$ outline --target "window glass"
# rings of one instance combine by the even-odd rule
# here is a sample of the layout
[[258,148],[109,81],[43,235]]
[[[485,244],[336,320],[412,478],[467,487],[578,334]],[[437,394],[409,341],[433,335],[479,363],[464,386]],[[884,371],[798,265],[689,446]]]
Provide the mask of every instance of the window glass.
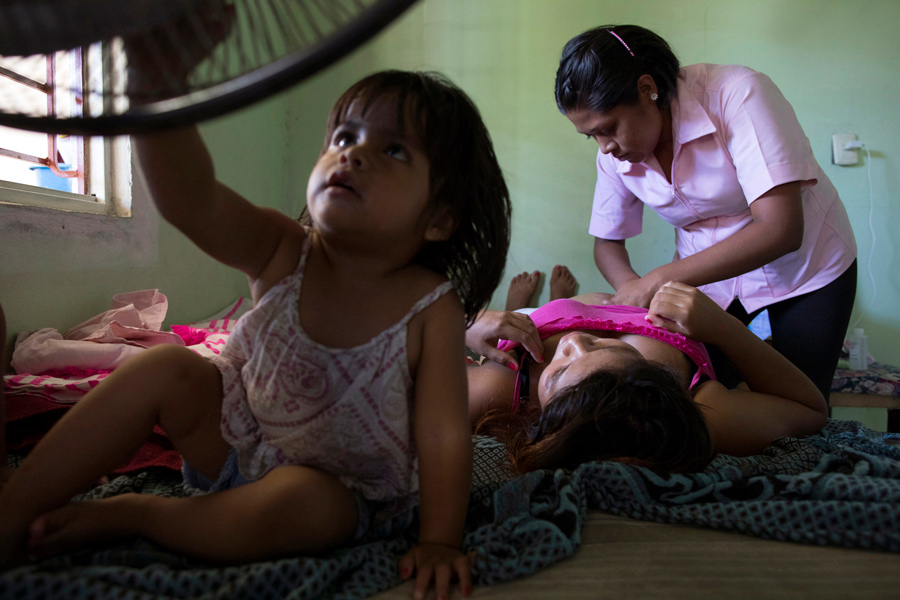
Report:
[[[51,135],[0,126],[0,181],[21,184],[17,186],[0,183],[0,202],[53,207],[55,196],[65,203],[58,206],[67,210],[78,209],[77,200],[107,205],[109,214],[127,215],[130,204],[130,178],[117,172],[130,167],[127,141],[62,135]],[[102,75],[105,65],[113,72],[122,67],[112,60],[103,62],[100,44],[96,44],[85,51],[77,50],[56,53],[53,57],[0,57],[0,97],[4,101],[4,110],[38,116],[53,114],[63,117],[80,116],[83,112],[98,111],[100,106],[90,107],[91,102],[103,102],[98,94],[85,94],[82,83],[87,81],[97,92],[105,79]],[[32,202],[28,197],[30,186],[46,189],[33,191],[38,196]],[[88,207],[88,212],[98,212],[97,207]],[[102,54],[116,56],[113,51]]]

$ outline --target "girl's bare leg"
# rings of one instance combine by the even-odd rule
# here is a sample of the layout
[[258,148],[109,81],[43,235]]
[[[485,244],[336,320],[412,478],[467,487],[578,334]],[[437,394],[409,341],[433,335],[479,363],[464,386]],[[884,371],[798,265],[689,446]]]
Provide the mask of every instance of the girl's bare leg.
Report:
[[358,515],[355,497],[333,476],[309,467],[289,466],[277,468],[258,481],[226,491],[187,498],[167,498],[150,495],[130,494],[97,501],[72,503],[38,517],[32,528],[31,550],[40,557],[82,546],[86,543],[130,535],[143,535],[172,550],[204,560],[221,563],[243,562],[299,554],[320,554],[344,545],[350,541],[355,531]]
[[550,300],[564,299],[574,297],[578,284],[576,279],[566,266],[560,265],[556,265],[552,271],[550,283]]
[[524,272],[514,276],[510,283],[505,308],[506,311],[511,311],[529,306],[537,288],[540,278],[540,271],[534,271],[530,273]]
[[171,439],[176,448],[199,472],[212,479],[216,479],[230,449],[219,431],[222,395],[221,378],[215,365],[187,349],[175,346],[161,346],[150,350],[124,364],[74,406],[33,450],[0,493],[0,566],[22,558],[28,530],[36,516],[67,503],[77,493],[124,462],[146,441],[155,425],[159,424]]

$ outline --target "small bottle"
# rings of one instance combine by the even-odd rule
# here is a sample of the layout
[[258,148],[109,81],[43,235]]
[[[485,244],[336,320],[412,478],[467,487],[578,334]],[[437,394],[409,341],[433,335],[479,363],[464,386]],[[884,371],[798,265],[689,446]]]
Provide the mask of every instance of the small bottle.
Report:
[[868,362],[867,339],[862,328],[855,328],[852,334],[849,338],[849,366],[851,370],[868,370]]

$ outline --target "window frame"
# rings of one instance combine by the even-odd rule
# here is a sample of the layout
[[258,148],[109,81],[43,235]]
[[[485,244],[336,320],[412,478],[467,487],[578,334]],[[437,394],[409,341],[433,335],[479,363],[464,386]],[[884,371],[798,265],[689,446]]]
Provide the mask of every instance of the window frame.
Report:
[[[75,142],[75,169],[66,171],[60,169],[57,134],[47,134],[47,157],[39,157],[0,147],[0,155],[48,167],[57,176],[76,179],[78,192],[67,192],[4,180],[0,180],[0,203],[123,217],[131,217],[131,163],[130,140],[126,137],[108,138],[73,136]],[[62,88],[64,93],[69,92],[73,97],[73,104],[80,111],[89,111],[91,85],[115,84],[115,75],[122,67],[117,68],[116,52],[110,44],[96,45],[67,51],[80,75],[74,88]],[[56,80],[57,54],[46,56],[46,83],[41,83],[0,65],[0,75],[47,95],[47,114],[55,114],[59,84]],[[102,198],[97,197],[95,188],[102,188]],[[100,77],[91,77],[99,73]]]

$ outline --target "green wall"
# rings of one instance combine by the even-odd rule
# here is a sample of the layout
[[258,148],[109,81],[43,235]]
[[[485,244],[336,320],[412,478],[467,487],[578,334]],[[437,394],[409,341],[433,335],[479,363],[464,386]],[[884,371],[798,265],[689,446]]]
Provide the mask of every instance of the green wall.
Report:
[[[580,280],[582,291],[611,290],[594,267],[587,225],[594,183],[596,146],[578,135],[554,106],[552,89],[558,55],[567,39],[596,24],[633,22],[655,30],[670,42],[683,64],[708,62],[744,64],[769,74],[793,104],[821,164],[842,195],[855,230],[860,252],[860,286],[854,317],[868,331],[870,352],[879,360],[900,365],[900,316],[895,309],[900,290],[897,162],[900,155],[900,128],[894,108],[900,95],[900,3],[895,0],[755,0],[751,2],[719,0],[422,0],[371,44],[285,94],[202,127],[223,180],[254,201],[297,214],[304,204],[306,181],[321,145],[325,119],[332,103],[347,86],[369,72],[385,68],[434,69],[445,73],[473,96],[490,130],[514,200],[513,240],[505,281],[494,297],[494,307],[502,306],[507,281],[516,273],[566,263]],[[213,262],[157,217],[136,174],[134,218],[122,221],[91,217],[0,206],[0,299],[6,311],[11,339],[15,332],[49,326],[65,329],[105,309],[114,293],[157,287],[171,299],[167,323],[181,323],[205,317],[248,291],[243,276]],[[628,245],[636,268],[642,272],[670,259],[674,250],[672,228],[648,213],[643,234]],[[839,132],[856,132],[873,154],[853,168],[830,165],[830,135]],[[870,167],[874,208],[875,250],[869,224]]]

